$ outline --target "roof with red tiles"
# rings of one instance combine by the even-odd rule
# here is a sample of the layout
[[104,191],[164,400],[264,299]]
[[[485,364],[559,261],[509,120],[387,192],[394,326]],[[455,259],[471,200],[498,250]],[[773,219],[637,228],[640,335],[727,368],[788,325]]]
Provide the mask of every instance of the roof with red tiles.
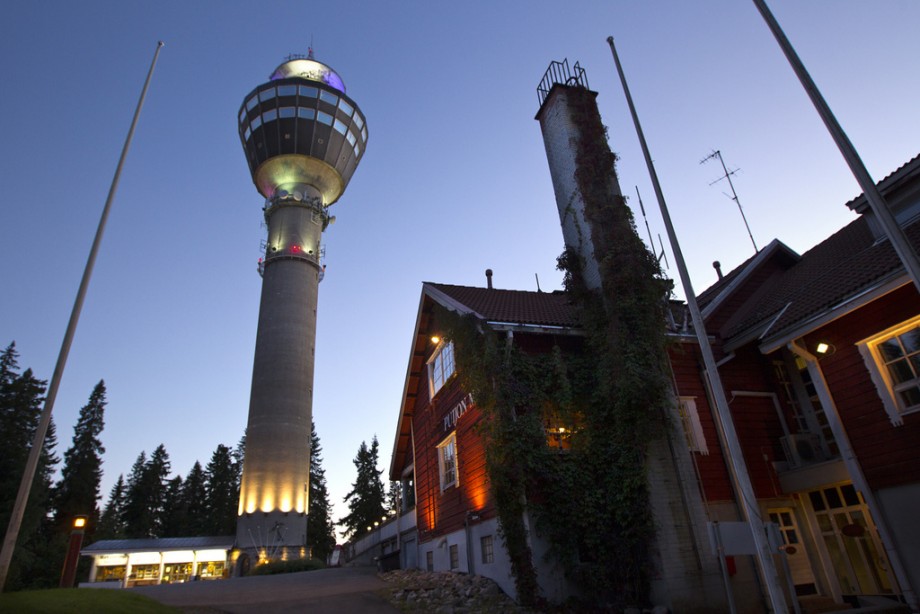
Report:
[[[742,342],[754,335],[760,336],[768,333],[771,338],[779,338],[803,325],[810,320],[832,310],[864,292],[903,275],[904,269],[888,239],[874,239],[867,217],[860,217],[809,250],[783,272],[764,283],[726,323],[721,332],[726,342]],[[896,189],[907,181],[920,180],[920,155],[878,183],[883,192]],[[709,302],[716,299],[734,278],[746,273],[749,267],[759,265],[750,259],[704,292]],[[920,250],[920,221],[915,221],[905,228],[908,239],[915,249]],[[862,196],[846,204],[855,208]]]
[[576,311],[568,296],[563,291],[539,292],[463,286],[426,282],[425,286],[442,294],[478,317],[490,322],[495,322],[541,326],[577,327]]

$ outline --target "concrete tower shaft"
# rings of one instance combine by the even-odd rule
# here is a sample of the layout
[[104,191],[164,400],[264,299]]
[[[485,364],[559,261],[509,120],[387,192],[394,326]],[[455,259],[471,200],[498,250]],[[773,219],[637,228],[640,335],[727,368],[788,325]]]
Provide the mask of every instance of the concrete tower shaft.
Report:
[[343,81],[331,68],[310,58],[294,57],[275,69],[268,82],[256,87],[244,100],[239,113],[239,133],[255,186],[265,198],[264,214],[268,229],[265,253],[259,268],[263,278],[239,507],[237,546],[262,559],[306,555],[306,516],[309,506],[308,491],[318,285],[322,275],[320,260],[322,234],[330,220],[326,208],[340,198],[363,154],[368,135],[364,117],[357,105],[346,95]]
[[[551,63],[538,88],[540,107],[535,118],[540,122],[559,215],[566,247],[575,251],[581,256],[583,263],[583,275],[586,285],[592,289],[600,289],[601,281],[592,238],[592,229],[585,217],[585,202],[577,177],[578,162],[577,155],[582,136],[572,114],[584,112],[598,113],[596,104],[579,105],[578,101],[586,95],[596,98],[597,94],[589,89],[585,72],[577,62],[571,70],[567,61]],[[614,194],[622,195],[615,175],[611,173],[609,191]]]

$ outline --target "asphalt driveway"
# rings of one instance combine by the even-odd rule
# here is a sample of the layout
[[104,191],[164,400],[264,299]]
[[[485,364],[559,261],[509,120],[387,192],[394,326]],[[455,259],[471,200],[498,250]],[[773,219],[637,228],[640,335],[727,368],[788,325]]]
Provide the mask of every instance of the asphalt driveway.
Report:
[[311,614],[339,614],[345,612],[351,614],[394,613],[399,611],[376,593],[389,586],[377,577],[375,567],[348,567],[270,576],[260,576],[170,585],[153,586],[130,589],[168,605],[189,610],[215,611],[239,614],[253,613],[264,614],[307,612]]

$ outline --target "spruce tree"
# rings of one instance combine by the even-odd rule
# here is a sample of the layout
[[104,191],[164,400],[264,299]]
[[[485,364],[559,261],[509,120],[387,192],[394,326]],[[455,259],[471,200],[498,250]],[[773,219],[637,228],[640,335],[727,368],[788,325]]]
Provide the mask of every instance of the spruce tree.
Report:
[[165,448],[161,443],[147,460],[143,451],[135,462],[128,480],[128,486],[124,510],[125,532],[127,537],[132,538],[157,537],[161,536],[165,510],[164,506],[168,476],[170,471],[170,462]]
[[186,477],[183,486],[181,503],[186,516],[186,524],[184,528],[184,532],[175,536],[202,536],[211,534],[207,531],[207,525],[209,521],[209,515],[207,511],[207,493],[206,476],[200,462],[196,461]]
[[108,501],[100,516],[95,535],[97,540],[108,539],[120,539],[125,537],[124,512],[127,490],[123,474],[120,474],[115,484],[110,491]]
[[326,561],[336,545],[335,528],[332,519],[332,507],[329,500],[324,468],[322,468],[321,444],[315,428],[315,423],[311,423],[310,481],[309,486],[309,507],[307,521],[307,539],[313,558]]
[[72,520],[76,515],[86,515],[89,521],[86,531],[87,536],[93,536],[98,518],[97,502],[100,497],[100,486],[102,475],[102,454],[106,451],[99,438],[104,426],[104,412],[106,404],[106,390],[104,381],[100,380],[92,392],[87,403],[80,411],[71,446],[64,454],[64,462],[60,479],[55,488],[54,500],[55,504],[54,523],[57,531],[68,536],[70,532]]
[[219,444],[212,455],[211,459],[205,469],[206,483],[206,505],[208,522],[204,526],[207,535],[231,535],[235,534],[239,494],[238,473],[231,449],[223,444]]
[[[0,457],[0,527],[8,526],[39,420],[46,382],[36,378],[29,368],[19,375],[18,354],[15,349],[15,343],[11,343],[0,356],[0,450],[4,450]],[[53,581],[53,574],[49,567],[51,534],[48,516],[53,472],[59,459],[53,454],[56,443],[55,427],[53,421],[49,425],[23,517],[15,549],[8,572],[4,590],[16,590],[24,588],[50,586]]]
[[357,477],[350,492],[345,496],[345,501],[348,505],[350,513],[338,521],[338,525],[345,527],[345,537],[349,538],[361,535],[367,531],[369,527],[373,527],[375,522],[379,523],[384,516],[385,511],[384,504],[385,500],[383,484],[380,477],[383,471],[377,469],[378,459],[378,441],[374,435],[370,449],[363,440],[353,461],[357,471]]
[[181,476],[176,476],[167,482],[163,497],[163,504],[160,527],[158,536],[169,537],[179,537],[188,535],[188,518],[186,502],[183,496],[184,485]]

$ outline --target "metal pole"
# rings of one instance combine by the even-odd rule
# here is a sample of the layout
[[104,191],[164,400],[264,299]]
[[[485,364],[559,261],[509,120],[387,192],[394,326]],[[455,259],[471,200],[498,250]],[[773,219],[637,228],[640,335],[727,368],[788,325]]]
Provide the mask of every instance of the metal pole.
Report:
[[827,128],[857,181],[864,194],[916,288],[920,291],[920,259],[891,213],[887,204],[848,137],[838,122],[789,41],[780,26],[763,0],[753,0],[755,5],[760,12]]
[[107,220],[127,154],[147,92],[160,50],[165,44],[159,40],[154,55],[115,173],[84,271],[61,348],[58,357],[29,455],[0,554],[0,591],[4,586],[17,540],[33,480],[42,450],[63,371],[67,360]]
[[786,614],[788,610],[764,529],[763,521],[748,473],[721,380],[697,301],[657,176],[614,44],[613,36],[607,38],[624,91],[653,185],[687,300],[693,324],[710,382],[728,453],[727,460],[734,476],[743,514],[750,527],[757,553],[755,557],[763,577],[773,611],[778,614]]

